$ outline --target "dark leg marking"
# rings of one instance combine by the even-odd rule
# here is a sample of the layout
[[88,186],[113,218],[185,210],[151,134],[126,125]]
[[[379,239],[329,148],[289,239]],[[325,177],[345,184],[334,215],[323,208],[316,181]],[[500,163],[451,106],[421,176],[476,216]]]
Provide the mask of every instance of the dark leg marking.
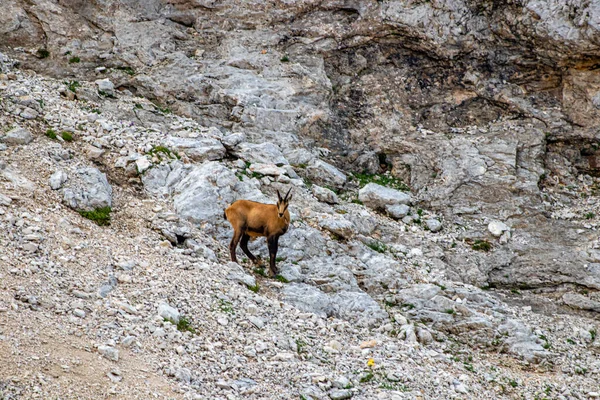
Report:
[[233,262],[237,262],[236,253],[236,249],[240,240],[242,236],[242,232],[234,232],[234,235],[231,241],[229,246],[231,258]]
[[240,245],[241,248],[246,255],[250,258],[253,263],[257,263],[257,258],[250,252],[247,246],[250,238],[250,236],[246,234],[243,234],[241,238]]
[[278,241],[279,237],[277,236],[272,236],[267,239],[268,246],[269,250],[270,260],[270,271],[272,275],[273,276],[277,275],[277,269],[275,264],[276,262],[276,257],[278,249]]

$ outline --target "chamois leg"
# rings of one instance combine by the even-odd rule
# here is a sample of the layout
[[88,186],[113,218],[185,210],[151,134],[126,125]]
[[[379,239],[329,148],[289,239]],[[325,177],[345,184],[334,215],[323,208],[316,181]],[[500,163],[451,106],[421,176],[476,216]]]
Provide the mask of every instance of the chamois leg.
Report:
[[272,236],[267,239],[268,246],[269,250],[270,260],[270,266],[269,264],[271,276],[275,276],[278,272],[275,263],[276,263],[276,259],[278,247],[278,241],[279,237],[277,236]]
[[239,231],[234,231],[234,234],[229,246],[231,258],[232,261],[237,263],[236,253],[236,249],[240,240],[242,236],[242,234],[241,230]]
[[240,246],[244,253],[250,258],[253,263],[257,263],[257,258],[249,251],[248,247],[247,247],[250,236],[246,234],[243,234],[241,238]]

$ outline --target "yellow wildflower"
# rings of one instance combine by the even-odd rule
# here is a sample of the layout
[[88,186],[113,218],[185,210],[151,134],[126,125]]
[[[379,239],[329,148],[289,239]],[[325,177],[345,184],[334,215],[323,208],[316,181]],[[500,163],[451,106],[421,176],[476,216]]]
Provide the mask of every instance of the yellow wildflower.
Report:
[[370,358],[367,362],[367,366],[369,367],[373,367],[375,364],[375,363],[374,359]]

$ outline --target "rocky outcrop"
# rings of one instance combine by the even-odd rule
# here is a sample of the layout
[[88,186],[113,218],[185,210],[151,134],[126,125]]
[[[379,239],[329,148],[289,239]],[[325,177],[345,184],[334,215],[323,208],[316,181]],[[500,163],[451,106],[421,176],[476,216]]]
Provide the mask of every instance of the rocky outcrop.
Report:
[[82,211],[91,211],[112,206],[112,188],[107,179],[105,174],[102,173],[96,168],[87,167],[76,170],[69,178],[66,185],[63,189],[63,196],[65,203],[75,210]]

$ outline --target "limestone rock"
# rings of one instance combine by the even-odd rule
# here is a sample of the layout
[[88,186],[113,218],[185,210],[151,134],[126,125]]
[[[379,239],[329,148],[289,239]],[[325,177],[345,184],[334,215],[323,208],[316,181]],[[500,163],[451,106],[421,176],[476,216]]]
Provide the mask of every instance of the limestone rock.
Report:
[[488,225],[488,229],[491,234],[495,237],[499,237],[502,236],[505,231],[509,231],[510,229],[507,225],[500,221],[494,220],[495,221],[491,221]]
[[61,188],[66,181],[67,181],[68,177],[65,171],[63,170],[58,170],[50,177],[49,182],[50,187],[54,190],[57,190]]
[[405,205],[410,204],[411,200],[410,195],[395,189],[386,187],[373,183],[369,183],[359,190],[359,200],[369,207],[378,210],[385,210],[385,206],[392,206],[404,204]]
[[112,206],[112,188],[108,182],[106,175],[100,172],[97,168],[91,167],[85,167],[77,170],[71,174],[68,183],[63,190],[63,199],[68,206],[76,210],[91,211],[100,208]]
[[28,144],[33,140],[33,136],[29,130],[25,128],[17,127],[8,131],[5,135],[0,137],[0,140],[8,145],[24,145]]
[[158,315],[165,319],[171,320],[172,321],[176,324],[178,323],[180,318],[180,314],[178,310],[175,308],[165,303],[161,303],[158,307]]
[[314,196],[320,201],[330,204],[338,204],[339,202],[338,198],[335,192],[327,188],[322,187],[317,185],[313,185],[311,189]]
[[174,137],[172,136],[167,139],[165,143],[167,147],[176,151],[187,155],[192,160],[198,162],[209,160],[218,160],[224,158],[226,153],[226,150],[221,141],[211,138],[186,138]]
[[342,187],[345,183],[347,179],[346,175],[334,166],[321,160],[316,160],[306,167],[306,172],[310,179],[318,183],[327,185],[331,185],[335,187]]

